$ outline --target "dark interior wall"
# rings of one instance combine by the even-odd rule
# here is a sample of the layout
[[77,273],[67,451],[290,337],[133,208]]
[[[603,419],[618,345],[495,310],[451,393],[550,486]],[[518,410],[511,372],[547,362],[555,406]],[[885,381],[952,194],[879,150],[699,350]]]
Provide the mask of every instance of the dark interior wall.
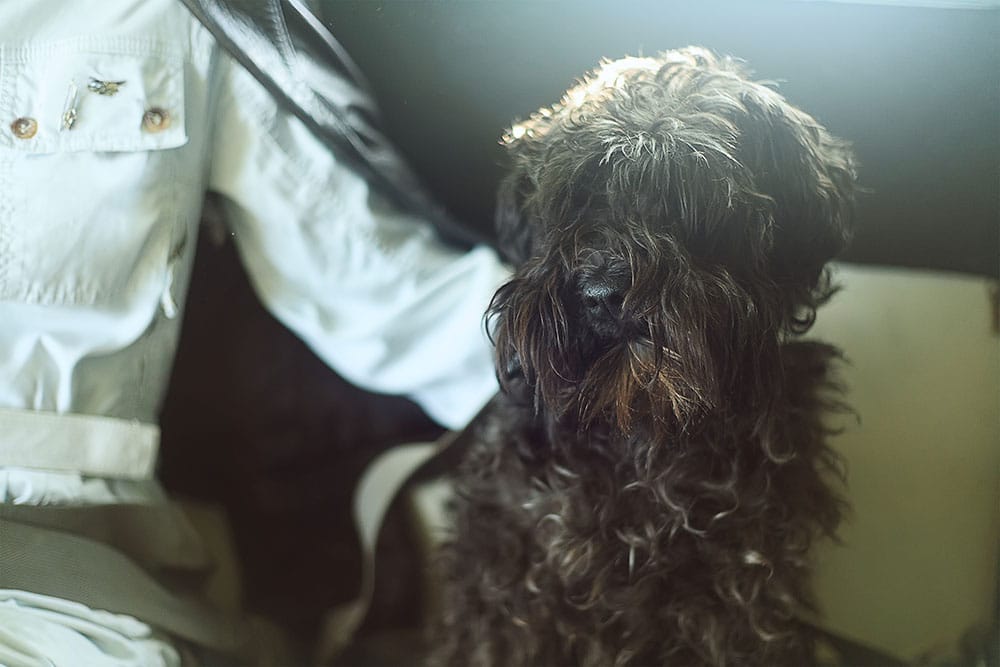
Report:
[[859,203],[859,232],[847,260],[997,275],[1000,270],[1000,11],[821,2],[678,2],[627,0],[604,2],[574,0],[477,2],[324,0],[320,4],[330,28],[369,77],[382,106],[389,132],[437,196],[467,223],[488,234],[491,230],[493,191],[503,167],[497,139],[511,120],[557,100],[563,90],[601,58],[647,53],[694,43],[746,59],[759,78],[779,81],[782,93],[854,145],[862,163],[862,183],[871,190]]

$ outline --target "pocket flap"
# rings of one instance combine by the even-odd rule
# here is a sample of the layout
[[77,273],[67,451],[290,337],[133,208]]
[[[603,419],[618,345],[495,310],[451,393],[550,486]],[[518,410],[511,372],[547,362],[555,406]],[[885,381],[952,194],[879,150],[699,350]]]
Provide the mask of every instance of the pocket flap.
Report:
[[186,144],[184,109],[183,58],[141,43],[129,45],[130,49],[88,49],[75,42],[33,46],[0,53],[4,81],[1,89],[11,93],[0,105],[6,122],[0,128],[0,146],[31,153],[140,151],[172,148]]

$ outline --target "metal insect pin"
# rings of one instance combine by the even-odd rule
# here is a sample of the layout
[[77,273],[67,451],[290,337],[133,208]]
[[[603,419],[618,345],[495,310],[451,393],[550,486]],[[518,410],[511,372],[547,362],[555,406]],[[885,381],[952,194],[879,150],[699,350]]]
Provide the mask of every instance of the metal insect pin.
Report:
[[91,77],[87,87],[92,92],[106,96],[112,96],[118,93],[121,87],[125,85],[126,81],[118,81],[102,80]]

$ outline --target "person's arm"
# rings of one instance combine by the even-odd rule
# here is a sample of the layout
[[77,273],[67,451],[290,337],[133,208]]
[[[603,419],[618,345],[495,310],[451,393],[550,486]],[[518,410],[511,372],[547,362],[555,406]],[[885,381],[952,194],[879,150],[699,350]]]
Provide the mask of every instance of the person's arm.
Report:
[[441,424],[453,428],[463,425],[497,391],[492,354],[483,326],[483,314],[495,290],[508,274],[492,250],[483,247],[462,253],[442,243],[426,222],[398,212],[327,150],[296,118],[280,111],[260,85],[242,69],[225,61],[220,79],[223,88],[216,121],[210,188],[225,196],[227,216],[241,256],[259,296],[270,311],[305,340],[316,353],[345,378],[369,390],[410,396]]

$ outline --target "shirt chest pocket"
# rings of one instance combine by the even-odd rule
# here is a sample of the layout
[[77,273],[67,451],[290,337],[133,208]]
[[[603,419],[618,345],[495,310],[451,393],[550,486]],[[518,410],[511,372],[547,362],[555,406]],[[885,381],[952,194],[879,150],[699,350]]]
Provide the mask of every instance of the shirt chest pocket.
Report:
[[142,42],[124,41],[110,46],[74,43],[0,50],[0,300],[45,304],[88,304],[128,300],[161,289],[164,271],[178,232],[178,183],[184,180],[179,153],[186,144],[183,59]]

